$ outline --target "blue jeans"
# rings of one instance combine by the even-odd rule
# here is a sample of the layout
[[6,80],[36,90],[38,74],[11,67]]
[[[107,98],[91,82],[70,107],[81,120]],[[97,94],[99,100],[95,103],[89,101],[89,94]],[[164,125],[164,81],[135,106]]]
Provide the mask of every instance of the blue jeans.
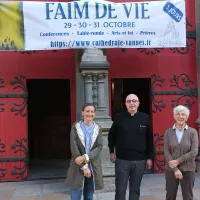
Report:
[[126,193],[128,182],[129,180],[129,200],[139,200],[140,196],[140,188],[141,182],[143,175],[146,163],[146,161],[145,160],[135,161],[130,161],[126,160],[116,159],[115,166],[115,173],[116,177],[115,182],[116,187],[115,200],[126,200]]
[[70,192],[71,200],[81,200],[82,194],[83,192],[83,199],[86,200],[93,200],[94,191],[94,187],[93,176],[92,176],[89,178],[85,177],[84,182],[84,188],[82,189],[70,189]]

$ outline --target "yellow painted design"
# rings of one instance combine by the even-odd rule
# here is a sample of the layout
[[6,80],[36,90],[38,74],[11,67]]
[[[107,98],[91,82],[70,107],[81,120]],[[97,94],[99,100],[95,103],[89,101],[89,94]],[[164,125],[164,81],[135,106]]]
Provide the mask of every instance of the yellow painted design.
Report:
[[23,19],[23,15],[22,10],[20,7],[20,2],[0,2],[0,50],[24,50],[24,36]]

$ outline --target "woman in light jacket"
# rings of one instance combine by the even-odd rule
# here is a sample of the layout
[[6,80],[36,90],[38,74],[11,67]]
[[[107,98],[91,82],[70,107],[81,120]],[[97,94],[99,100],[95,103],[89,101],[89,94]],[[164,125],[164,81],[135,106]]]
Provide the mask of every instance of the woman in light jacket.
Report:
[[84,200],[93,200],[94,190],[101,189],[103,188],[103,182],[101,162],[100,154],[102,150],[103,143],[101,127],[96,123],[93,120],[95,116],[95,112],[96,110],[94,104],[85,104],[82,110],[83,120],[76,122],[73,126],[71,130],[70,139],[70,145],[72,157],[71,159],[66,181],[68,186],[70,189],[71,200],[81,200],[82,195],[83,193]]
[[183,200],[193,200],[193,189],[195,178],[195,171],[196,167],[195,162],[195,158],[198,152],[198,135],[196,130],[188,126],[186,123],[190,113],[188,108],[184,106],[180,105],[174,108],[174,115],[175,123],[172,128],[170,128],[165,132],[164,139],[164,151],[166,163],[166,171],[165,175],[166,179],[166,200],[176,200],[177,192],[179,183],[180,181],[182,192]]

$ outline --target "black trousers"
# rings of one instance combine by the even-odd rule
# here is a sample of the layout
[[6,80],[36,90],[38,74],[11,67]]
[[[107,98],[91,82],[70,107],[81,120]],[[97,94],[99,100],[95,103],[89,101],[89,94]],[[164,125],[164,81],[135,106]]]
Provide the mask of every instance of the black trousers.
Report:
[[176,178],[173,171],[166,170],[165,176],[166,180],[166,192],[167,190],[166,196],[166,200],[176,200],[177,193],[179,182],[181,185],[181,187],[183,200],[193,200],[193,190],[195,178],[195,172],[190,171],[184,172],[182,172],[183,176],[183,178],[182,180],[176,179]]
[[128,182],[129,180],[129,200],[139,200],[140,196],[140,187],[144,171],[146,163],[146,161],[145,160],[139,161],[132,161],[117,159],[115,163],[115,177],[116,175],[115,183],[116,187],[115,200],[126,200],[126,193]]

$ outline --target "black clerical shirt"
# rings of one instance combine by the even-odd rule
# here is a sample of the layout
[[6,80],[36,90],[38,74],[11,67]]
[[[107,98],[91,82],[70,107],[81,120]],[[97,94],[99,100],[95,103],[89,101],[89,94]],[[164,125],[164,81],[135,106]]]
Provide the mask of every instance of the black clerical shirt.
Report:
[[154,155],[153,140],[153,136],[151,126],[151,122],[148,115],[144,113],[138,111],[133,115],[126,111],[121,113],[117,115],[115,120],[109,132],[108,139],[108,144],[110,151],[110,153],[113,153],[115,148],[116,152],[116,157],[120,159],[127,160],[140,160],[153,159]]

